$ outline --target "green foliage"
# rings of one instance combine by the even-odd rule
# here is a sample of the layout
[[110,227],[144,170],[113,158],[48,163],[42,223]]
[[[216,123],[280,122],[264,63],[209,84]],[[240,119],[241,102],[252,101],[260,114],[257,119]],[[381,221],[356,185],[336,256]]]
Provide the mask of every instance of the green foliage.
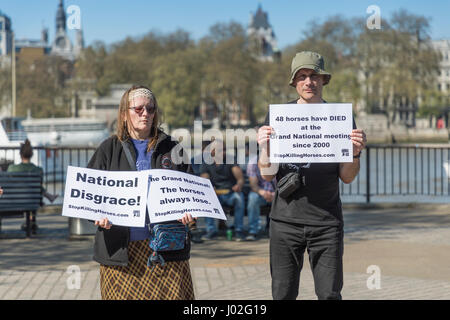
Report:
[[70,115],[69,105],[70,97],[69,93],[64,90],[66,86],[66,81],[70,76],[72,72],[72,64],[58,57],[45,56],[28,63],[21,61],[18,64],[17,71],[17,99],[16,116],[26,116],[29,109],[32,116],[36,118],[49,117],[64,117]]
[[153,79],[152,84],[152,89],[157,96],[159,106],[163,111],[164,121],[175,127],[188,127],[194,122],[194,110],[199,107],[200,95],[200,82],[202,63],[201,54],[195,47],[184,51],[179,50],[169,54],[160,56],[155,59],[155,67],[149,71],[148,76]]
[[[101,42],[97,42],[85,49],[80,59],[72,66],[57,59],[48,57],[35,62],[32,66],[18,63],[18,114],[25,115],[28,108],[32,109],[33,116],[60,116],[68,114],[72,90],[95,90],[99,96],[108,94],[110,85],[114,83],[145,84],[153,90],[163,111],[165,121],[172,127],[190,127],[202,103],[207,102],[214,107],[222,125],[228,126],[231,120],[229,107],[249,117],[253,125],[261,123],[270,103],[284,103],[297,97],[296,91],[288,85],[291,61],[296,52],[303,50],[316,51],[324,56],[326,69],[332,73],[331,83],[324,88],[324,98],[331,102],[350,102],[370,113],[379,111],[390,112],[395,106],[420,101],[419,113],[424,115],[436,113],[448,101],[435,89],[440,56],[430,45],[428,18],[402,10],[397,12],[389,19],[383,19],[382,30],[367,30],[364,19],[347,19],[340,16],[329,17],[323,21],[312,21],[300,40],[283,50],[280,58],[273,62],[257,60],[255,43],[246,36],[245,27],[236,22],[220,23],[211,26],[208,34],[198,41],[193,41],[189,33],[179,30],[167,35],[152,31],[140,37],[126,39],[108,46]],[[0,94],[8,96],[11,84],[5,71],[1,71]]]

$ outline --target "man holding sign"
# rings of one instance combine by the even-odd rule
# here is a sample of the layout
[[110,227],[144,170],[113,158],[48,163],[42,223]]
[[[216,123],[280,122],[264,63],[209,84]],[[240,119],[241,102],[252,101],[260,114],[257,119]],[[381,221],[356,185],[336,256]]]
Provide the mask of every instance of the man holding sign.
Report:
[[[343,282],[342,258],[343,254],[343,225],[342,208],[339,192],[339,179],[346,183],[351,183],[359,172],[359,161],[361,152],[366,143],[366,134],[353,123],[353,130],[349,127],[349,132],[332,132],[334,125],[329,123],[338,118],[348,124],[349,115],[334,114],[333,110],[322,113],[321,108],[326,103],[322,98],[322,88],[330,82],[331,74],[325,71],[323,57],[317,53],[304,51],[296,54],[292,62],[290,84],[297,91],[299,98],[288,103],[294,112],[306,108],[310,113],[291,114],[287,111],[282,112],[271,107],[270,112],[279,112],[280,120],[289,120],[291,125],[283,125],[295,131],[283,134],[274,130],[275,120],[268,114],[264,125],[258,130],[258,143],[261,149],[258,164],[264,179],[271,181],[275,176],[278,182],[270,216],[270,253],[272,284],[272,294],[274,299],[297,299],[304,252],[307,249],[315,284],[315,290],[319,299],[340,299]],[[317,152],[322,148],[328,148],[335,142],[342,142],[345,147],[340,149],[341,154],[337,157],[334,152]],[[296,151],[282,152],[282,141],[287,141]],[[318,132],[325,125],[329,125],[326,132]],[[314,139],[323,139],[315,142],[321,145],[314,145]],[[323,121],[323,125],[319,125],[314,121]],[[329,139],[325,140],[325,133]],[[346,128],[344,123],[341,128]]]

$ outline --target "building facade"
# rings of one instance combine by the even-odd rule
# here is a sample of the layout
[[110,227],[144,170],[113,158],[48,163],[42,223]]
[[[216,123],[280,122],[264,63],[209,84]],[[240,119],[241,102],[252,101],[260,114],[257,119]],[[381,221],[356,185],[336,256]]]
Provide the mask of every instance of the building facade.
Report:
[[270,24],[268,18],[268,14],[262,10],[261,6],[260,4],[255,14],[250,14],[250,19],[249,24],[247,28],[247,35],[257,53],[257,58],[264,61],[274,61],[280,54],[280,50],[278,49],[276,37],[271,25]]
[[56,16],[56,31],[55,38],[52,44],[51,50],[51,54],[63,56],[69,60],[73,60],[72,51],[73,53],[73,47],[67,33],[66,20],[66,16],[64,8],[63,0],[60,0]]
[[12,32],[11,19],[0,11],[0,56],[6,56],[10,54],[12,49]]
[[132,85],[130,84],[111,84],[109,94],[104,96],[98,96],[95,91],[88,90],[77,92],[72,100],[72,109],[71,113],[77,117],[95,119],[102,119],[106,121],[109,129],[114,132],[120,100],[125,91],[129,89]]
[[440,70],[437,87],[439,91],[444,92],[450,95],[450,40],[437,40],[432,42],[435,49],[441,52],[442,59],[440,65]]
[[59,56],[67,60],[72,62],[78,58],[84,45],[83,33],[81,29],[75,31],[75,43],[73,44],[68,35],[66,22],[67,18],[63,0],[60,0],[57,8],[55,22],[55,39],[49,44],[48,29],[44,28],[41,32],[41,39],[15,39],[15,48],[18,59],[30,62],[43,56],[44,55],[50,55]]

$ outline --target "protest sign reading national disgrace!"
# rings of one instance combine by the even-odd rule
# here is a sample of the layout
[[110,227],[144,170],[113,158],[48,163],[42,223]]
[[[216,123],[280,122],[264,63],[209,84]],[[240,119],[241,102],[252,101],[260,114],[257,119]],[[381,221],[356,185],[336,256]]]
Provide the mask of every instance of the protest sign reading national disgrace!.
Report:
[[145,224],[145,217],[147,200],[148,178],[149,172],[141,171],[140,172],[134,171],[129,172],[121,171],[105,171],[69,166],[67,171],[63,210],[62,215],[72,217],[94,220],[99,220],[103,218],[107,218],[115,225],[138,227],[143,227]]
[[353,162],[352,156],[353,148],[350,136],[353,127],[352,104],[326,104],[296,104],[270,105],[270,126],[274,129],[275,133],[270,140],[270,161],[274,163],[337,162]]
[[148,208],[150,222],[155,223],[180,219],[185,213],[189,213],[194,217],[208,217],[227,220],[210,180],[177,171],[156,169],[139,171],[105,171],[68,166],[62,216],[66,216],[91,220],[99,220],[106,217],[114,225],[134,227],[145,227],[145,220],[146,208]]

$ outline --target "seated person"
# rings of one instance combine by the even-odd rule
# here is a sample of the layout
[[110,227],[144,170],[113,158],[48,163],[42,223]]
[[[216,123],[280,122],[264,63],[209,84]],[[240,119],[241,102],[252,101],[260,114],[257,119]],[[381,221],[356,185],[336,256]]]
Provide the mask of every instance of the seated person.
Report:
[[[237,241],[245,240],[243,232],[243,221],[245,209],[244,194],[243,196],[242,190],[244,183],[243,173],[240,167],[236,164],[226,164],[226,158],[223,150],[224,148],[222,142],[216,140],[212,147],[211,155],[214,160],[212,164],[202,164],[200,171],[200,176],[209,179],[216,191],[219,200],[222,205],[231,206],[234,208],[234,224]],[[217,236],[217,232],[216,219],[210,218],[205,218],[207,234],[201,239],[205,240],[209,240]],[[217,159],[222,159],[221,163],[216,162]]]
[[[7,172],[37,172],[43,175],[43,169],[31,163],[31,159],[33,155],[33,150],[30,142],[27,138],[26,141],[21,145],[20,150],[20,154],[22,162],[16,165],[9,165]],[[37,229],[36,218],[36,213],[34,212],[31,218],[31,228],[33,233],[35,234]],[[59,195],[54,195],[49,193],[43,188],[43,195],[52,203]],[[25,225],[26,224],[22,225],[22,229],[25,229]]]
[[247,209],[249,224],[249,234],[246,239],[251,241],[255,240],[260,230],[260,207],[266,205],[270,205],[274,198],[276,183],[275,178],[270,182],[263,179],[257,164],[257,157],[250,159],[247,169],[251,190],[248,197]]
[[208,145],[212,142],[205,140],[203,141],[202,142],[202,146],[201,153],[196,155],[191,158],[191,166],[193,170],[194,175],[199,176],[200,176],[200,169],[202,165],[203,163],[204,165],[203,157],[203,153]]
[[[203,157],[203,152],[205,149],[210,143],[210,141],[202,141],[202,153],[199,154],[191,158],[191,166],[193,170],[194,175],[199,176],[200,176],[200,169],[203,164],[204,164]],[[194,220],[188,224],[190,232],[191,232],[191,241],[195,243],[202,243],[203,241],[200,234],[198,229],[197,228],[196,220]]]

